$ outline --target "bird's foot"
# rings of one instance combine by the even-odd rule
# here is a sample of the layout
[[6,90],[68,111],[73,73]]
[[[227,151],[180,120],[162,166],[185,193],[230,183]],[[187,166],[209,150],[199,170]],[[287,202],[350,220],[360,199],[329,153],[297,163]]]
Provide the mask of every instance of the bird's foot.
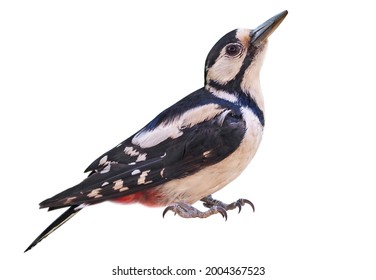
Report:
[[210,209],[204,212],[197,209],[191,205],[187,203],[183,202],[178,202],[171,205],[165,208],[163,212],[163,218],[167,212],[170,211],[174,212],[175,216],[177,213],[180,217],[187,218],[206,218],[214,214],[220,213],[225,220],[227,220],[227,211],[237,208],[239,209],[239,214],[243,205],[248,204],[252,207],[253,211],[255,211],[255,208],[252,202],[246,199],[239,199],[233,203],[227,204],[215,199],[213,199],[211,195],[208,196],[201,199],[205,207]]
[[211,208],[210,206],[208,211],[202,212],[191,205],[184,202],[177,202],[165,208],[163,212],[163,218],[167,212],[171,211],[183,218],[206,218],[214,214],[220,213],[225,220],[227,220],[227,216],[226,209],[219,205],[213,205]]
[[210,195],[200,200],[202,201],[204,206],[208,208],[211,208],[215,206],[219,207],[225,210],[225,211],[230,210],[234,210],[232,209],[239,208],[239,214],[242,208],[245,204],[249,204],[252,208],[254,213],[255,209],[255,208],[252,202],[246,199],[241,198],[234,202],[229,204],[227,204],[215,199]]

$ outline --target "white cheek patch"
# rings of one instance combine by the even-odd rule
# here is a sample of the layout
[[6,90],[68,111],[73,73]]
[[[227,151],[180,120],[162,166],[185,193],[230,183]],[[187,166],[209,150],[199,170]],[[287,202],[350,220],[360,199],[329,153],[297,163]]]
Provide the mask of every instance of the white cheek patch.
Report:
[[182,129],[193,126],[205,121],[213,118],[225,110],[219,106],[215,104],[207,104],[202,106],[191,109],[187,111],[183,114],[175,118],[174,120],[167,123],[165,121],[151,131],[143,130],[136,135],[132,140],[132,144],[140,146],[142,148],[149,148],[159,144],[169,138],[174,139],[180,137],[183,133]]
[[207,79],[212,80],[218,83],[223,85],[230,81],[234,79],[239,72],[242,66],[247,53],[247,49],[250,43],[250,35],[251,29],[238,29],[236,33],[236,37],[244,48],[240,56],[236,57],[231,57],[227,56],[225,48],[221,50],[220,54],[213,65],[207,70]]
[[216,61],[208,70],[207,74],[207,78],[216,82],[223,85],[230,81],[234,79],[240,70],[242,66],[244,60],[246,56],[246,50],[244,50],[242,54],[238,57],[227,57],[225,54],[225,50],[223,49],[220,54]]

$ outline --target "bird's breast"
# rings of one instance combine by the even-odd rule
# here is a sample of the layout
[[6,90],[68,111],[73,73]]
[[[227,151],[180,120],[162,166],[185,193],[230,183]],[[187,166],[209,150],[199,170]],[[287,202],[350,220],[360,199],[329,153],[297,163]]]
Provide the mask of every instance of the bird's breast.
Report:
[[248,107],[242,107],[241,111],[246,124],[246,131],[244,137],[239,146],[233,153],[221,161],[213,165],[206,167],[194,174],[183,178],[171,181],[161,186],[157,187],[159,194],[159,199],[163,199],[157,204],[164,205],[168,205],[175,202],[182,201],[192,204],[201,199],[217,191],[239,176],[249,163],[255,154],[259,146],[262,136],[263,128],[257,116]]

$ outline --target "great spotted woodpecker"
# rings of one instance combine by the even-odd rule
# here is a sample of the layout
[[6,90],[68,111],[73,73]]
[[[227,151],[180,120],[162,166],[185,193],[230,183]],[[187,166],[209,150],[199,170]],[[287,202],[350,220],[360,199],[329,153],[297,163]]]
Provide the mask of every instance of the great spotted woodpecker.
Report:
[[[40,203],[40,208],[51,210],[67,207],[69,208],[36,238],[25,251],[29,250],[74,215],[87,206],[109,200],[125,203],[137,202],[149,206],[166,206],[163,217],[168,210],[185,218],[199,217],[204,218],[218,212],[227,219],[226,211],[238,207],[239,211],[245,203],[253,205],[249,200],[242,199],[230,204],[226,204],[212,198],[212,194],[226,185],[234,179],[243,171],[255,154],[261,141],[264,124],[264,104],[260,86],[259,75],[267,44],[267,39],[287,15],[287,11],[283,11],[253,30],[245,29],[236,29],[226,34],[216,43],[207,56],[205,67],[205,86],[187,96],[162,112],[139,131],[94,161],[84,172],[90,172],[88,177],[80,183]],[[200,199],[209,210],[202,212],[191,206]]]

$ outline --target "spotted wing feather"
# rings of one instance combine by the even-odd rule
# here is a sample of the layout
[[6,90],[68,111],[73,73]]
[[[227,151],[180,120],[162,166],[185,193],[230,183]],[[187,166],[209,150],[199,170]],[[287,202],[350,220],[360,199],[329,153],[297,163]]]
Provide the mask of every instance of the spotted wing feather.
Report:
[[[159,143],[151,147],[142,147],[132,143],[132,137],[119,146],[110,151],[92,164],[96,165],[94,173],[79,184],[56,195],[40,203],[41,208],[49,207],[53,209],[74,205],[87,204],[93,204],[125,196],[160,185],[174,179],[182,178],[193,174],[205,167],[219,162],[233,152],[240,145],[246,129],[244,121],[239,113],[227,107],[217,105],[219,109],[217,115],[213,116],[204,111],[200,114],[208,114],[212,117],[186,127],[180,127],[180,135],[175,138],[168,137]],[[143,132],[148,133],[148,127]]]

